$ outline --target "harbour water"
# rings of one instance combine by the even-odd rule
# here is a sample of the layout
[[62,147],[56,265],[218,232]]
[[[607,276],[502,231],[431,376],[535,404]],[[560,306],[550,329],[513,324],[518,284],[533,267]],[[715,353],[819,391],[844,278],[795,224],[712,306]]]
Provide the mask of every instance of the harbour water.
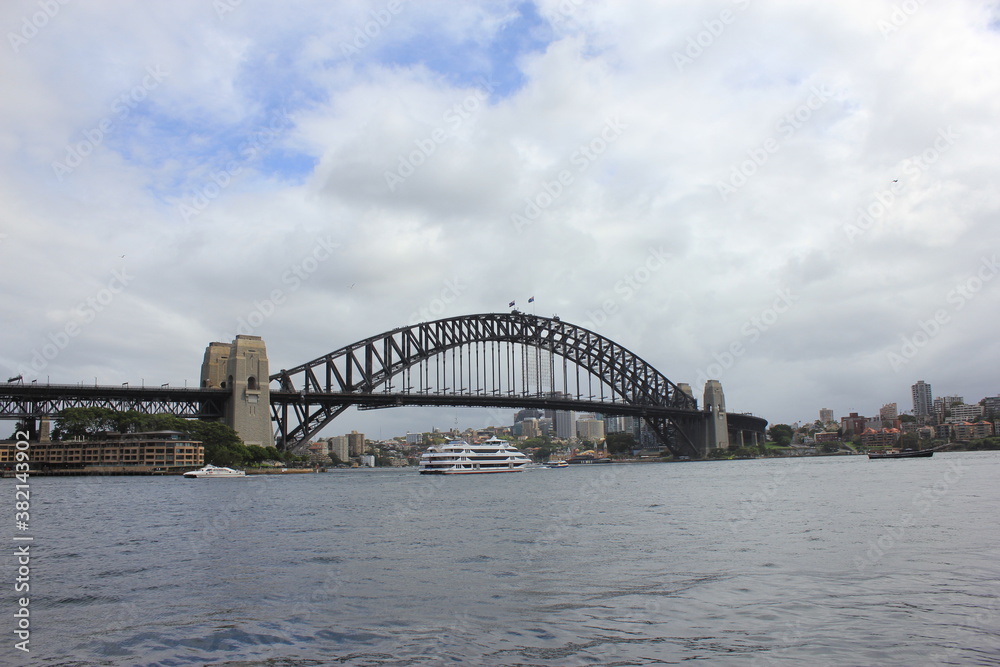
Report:
[[[413,469],[333,471],[321,474],[217,480],[136,477],[32,479],[31,656],[14,651],[13,616],[8,612],[0,663],[54,665],[645,665],[697,660],[714,665],[1000,665],[1000,453],[937,453],[930,459],[879,461],[851,457],[586,466],[495,475],[421,477]],[[17,572],[9,554],[2,567],[11,590]],[[13,508],[13,479],[4,493]]]

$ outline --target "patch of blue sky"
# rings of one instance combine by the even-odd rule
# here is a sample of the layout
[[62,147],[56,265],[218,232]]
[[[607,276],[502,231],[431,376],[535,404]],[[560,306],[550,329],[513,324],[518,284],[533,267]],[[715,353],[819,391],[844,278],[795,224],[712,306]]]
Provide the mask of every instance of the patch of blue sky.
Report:
[[266,176],[275,178],[284,182],[297,183],[302,183],[314,170],[319,158],[315,156],[293,151],[278,148],[264,155],[261,159],[260,164],[256,166],[257,171]]
[[249,168],[262,169],[261,163],[273,153],[280,156],[270,166],[264,167],[269,173],[297,181],[312,167],[313,157],[286,150],[282,143],[293,127],[292,109],[276,103],[272,108],[259,108],[253,115],[234,122],[228,119],[205,116],[197,118],[178,118],[160,109],[137,107],[107,135],[107,146],[118,153],[131,164],[157,174],[156,192],[164,196],[178,195],[210,174],[223,171],[237,173]]
[[453,86],[485,88],[488,81],[493,101],[515,94],[527,82],[517,60],[526,55],[544,51],[554,38],[550,24],[539,15],[534,4],[526,2],[519,5],[514,15],[494,32],[486,43],[469,39],[456,43],[430,25],[408,41],[384,44],[378,49],[377,58],[380,63],[388,65],[421,65],[441,75]]

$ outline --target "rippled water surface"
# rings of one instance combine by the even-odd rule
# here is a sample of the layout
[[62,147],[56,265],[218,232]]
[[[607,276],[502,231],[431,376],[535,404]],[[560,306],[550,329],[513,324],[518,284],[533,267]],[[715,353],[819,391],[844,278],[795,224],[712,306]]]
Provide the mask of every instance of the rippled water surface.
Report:
[[[1000,665],[1000,456],[994,453],[939,453],[930,459],[874,461],[859,457],[589,466],[498,475],[428,477],[411,470],[363,470],[229,480],[185,480],[178,478],[32,478],[33,535],[31,661],[37,664],[284,665],[649,665],[702,659],[706,664],[915,665]],[[9,557],[2,571],[9,582],[16,577]],[[0,656],[15,657],[10,637]]]

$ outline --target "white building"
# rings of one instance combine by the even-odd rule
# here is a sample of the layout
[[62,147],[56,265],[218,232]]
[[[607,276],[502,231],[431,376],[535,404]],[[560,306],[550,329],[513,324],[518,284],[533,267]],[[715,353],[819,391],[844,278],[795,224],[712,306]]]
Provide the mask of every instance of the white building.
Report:
[[946,420],[950,423],[973,422],[978,421],[982,416],[982,406],[975,404],[955,404],[950,407],[950,417]]

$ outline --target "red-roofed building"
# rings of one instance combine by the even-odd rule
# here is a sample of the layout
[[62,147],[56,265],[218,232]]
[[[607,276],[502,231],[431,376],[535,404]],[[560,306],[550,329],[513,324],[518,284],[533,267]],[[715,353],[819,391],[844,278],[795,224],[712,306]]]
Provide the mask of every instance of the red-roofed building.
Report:
[[868,420],[865,416],[860,416],[855,411],[846,416],[841,418],[841,425],[844,435],[848,436],[856,434],[861,434],[866,430]]

